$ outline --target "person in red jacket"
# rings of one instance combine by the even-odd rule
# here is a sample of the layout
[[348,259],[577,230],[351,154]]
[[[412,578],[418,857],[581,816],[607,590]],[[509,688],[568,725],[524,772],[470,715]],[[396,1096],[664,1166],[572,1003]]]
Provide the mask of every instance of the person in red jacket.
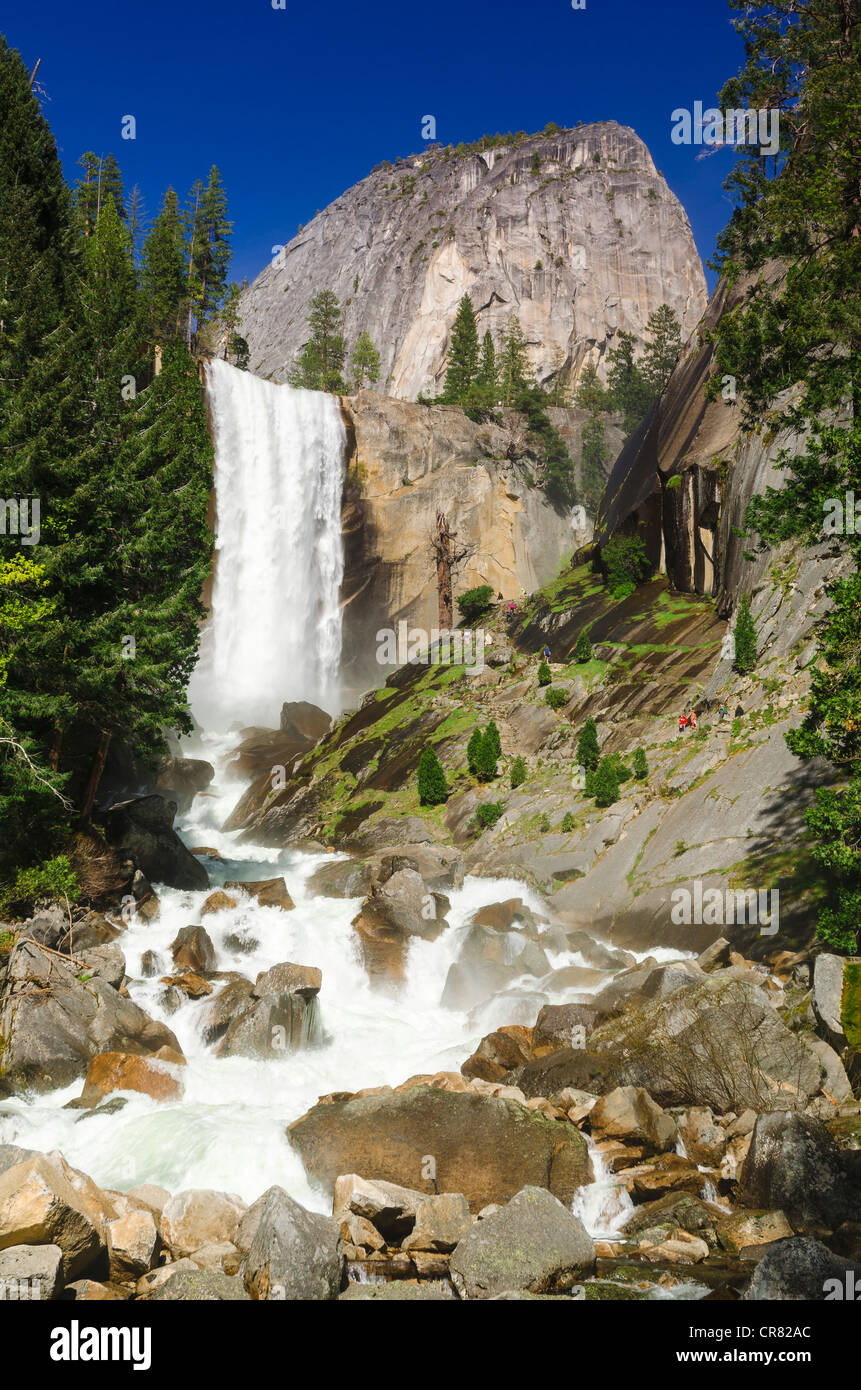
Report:
[[683,712],[679,717],[679,732],[685,732],[687,725],[687,717]]

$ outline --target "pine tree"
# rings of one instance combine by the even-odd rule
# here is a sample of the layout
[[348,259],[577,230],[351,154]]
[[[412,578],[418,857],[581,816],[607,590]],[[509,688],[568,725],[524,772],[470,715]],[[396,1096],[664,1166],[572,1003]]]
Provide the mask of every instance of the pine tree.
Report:
[[633,433],[642,421],[653,403],[654,395],[643,374],[642,364],[635,359],[635,340],[632,334],[623,331],[618,334],[616,344],[607,354],[608,368],[608,387],[614,408],[622,414],[624,429],[627,436]]
[[149,332],[154,343],[162,346],[178,338],[182,332],[186,313],[187,277],[187,251],[184,240],[184,232],[177,195],[170,187],[164,197],[162,208],[144,244],[141,263],[141,282],[149,319]]
[[421,756],[418,772],[418,787],[420,804],[431,806],[444,803],[448,796],[448,789],[444,770],[433,748],[425,748]]
[[522,756],[517,755],[512,765],[510,775],[510,785],[512,789],[516,789],[526,781],[527,771],[525,762]]
[[618,800],[620,787],[618,768],[611,758],[603,758],[592,774],[588,788],[589,794],[593,796],[597,806],[602,807],[610,806]]
[[755,624],[751,614],[749,597],[745,595],[740,600],[736,621],[733,632],[735,645],[734,669],[741,674],[747,674],[755,670],[757,654],[757,640]]
[[682,345],[681,325],[675,312],[669,305],[664,304],[650,314],[646,327],[646,343],[641,366],[642,376],[654,400],[661,396],[679,357]]
[[480,405],[486,409],[490,409],[497,404],[499,389],[498,370],[495,350],[491,333],[488,329],[483,336],[481,347],[477,374],[475,385],[479,398]]
[[541,660],[538,669],[538,683],[540,687],[548,687],[552,682],[552,673],[549,665],[545,658]]
[[485,739],[492,754],[495,763],[501,756],[501,741],[499,731],[495,721],[491,720],[485,732]]
[[347,389],[342,374],[346,350],[342,330],[341,306],[334,292],[326,290],[312,297],[308,321],[310,336],[298,357],[289,377],[290,384],[307,389],[344,393]]
[[380,355],[369,335],[366,331],[361,331],[354,347],[351,362],[355,390],[361,390],[365,385],[366,380],[371,383],[378,381],[380,373]]
[[491,781],[497,776],[497,768],[498,754],[497,749],[498,731],[494,734],[489,727],[484,733],[477,748],[475,758],[477,778],[482,781]]
[[473,732],[467,746],[467,760],[470,773],[475,776],[478,774],[478,767],[479,751],[483,742],[483,735],[480,728],[476,728]]
[[584,629],[580,634],[575,645],[574,654],[575,660],[579,663],[589,662],[592,658],[593,654],[591,642],[589,638],[588,631]]
[[534,384],[526,348],[526,340],[518,318],[513,313],[509,318],[501,352],[499,368],[500,393],[504,405],[511,407],[516,405],[520,395]]
[[638,747],[634,752],[632,760],[632,766],[633,774],[636,780],[643,781],[647,780],[649,773],[647,758],[645,751],[642,747]]
[[479,362],[479,350],[477,326],[474,311],[468,294],[464,294],[460,301],[452,330],[447,357],[447,367],[443,399],[450,404],[465,404],[470,388],[477,377]]
[[228,220],[226,196],[218,169],[213,165],[206,185],[201,194],[194,249],[194,267],[199,290],[196,309],[198,336],[204,322],[212,318],[217,310],[227,286],[227,275],[231,254],[230,245],[233,223]]
[[597,731],[597,727],[593,718],[589,715],[578,739],[577,750],[578,764],[588,772],[592,771],[598,766],[600,753]]

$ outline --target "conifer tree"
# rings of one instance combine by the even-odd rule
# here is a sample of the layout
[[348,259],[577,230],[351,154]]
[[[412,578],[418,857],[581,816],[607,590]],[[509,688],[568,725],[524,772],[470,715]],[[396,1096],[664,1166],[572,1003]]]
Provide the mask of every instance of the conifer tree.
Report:
[[579,663],[587,662],[591,660],[593,654],[591,642],[589,638],[588,631],[584,629],[580,634],[575,645],[574,654],[575,660]]
[[447,357],[447,367],[443,399],[450,404],[464,404],[478,373],[479,359],[478,335],[475,314],[468,294],[464,294],[460,301],[452,330]]
[[334,292],[327,290],[312,297],[308,321],[310,336],[298,357],[289,377],[290,384],[301,388],[341,393],[347,390],[342,374],[346,350],[343,336],[341,307]]
[[577,756],[578,762],[587,772],[592,771],[597,767],[599,760],[599,746],[597,732],[597,727],[593,718],[589,715],[579,737],[577,747]]
[[428,747],[422,753],[418,770],[418,788],[420,804],[431,806],[444,803],[448,796],[448,788],[443,768],[435,751]]
[[154,343],[162,346],[174,340],[181,334],[186,311],[187,277],[187,255],[178,198],[173,189],[169,188],[164,198],[161,210],[144,244],[141,263],[141,281],[149,322],[149,332]]
[[643,378],[653,399],[658,399],[663,392],[678,359],[682,345],[681,325],[675,312],[669,305],[663,304],[648,317],[646,328],[646,346],[644,350],[641,369]]
[[362,331],[357,339],[351,358],[351,365],[355,389],[359,390],[364,387],[366,380],[371,383],[378,381],[380,373],[380,356],[372,340],[366,331]]
[[518,397],[534,383],[526,349],[526,340],[517,315],[512,314],[508,321],[500,358],[499,369],[500,391],[502,400],[505,405],[511,407],[516,405]]
[[733,632],[735,647],[734,669],[741,674],[747,674],[755,670],[757,654],[757,640],[755,624],[750,609],[749,597],[745,595],[741,598]]
[[487,330],[482,340],[475,386],[477,392],[479,405],[486,409],[491,409],[497,402],[499,388],[498,371],[495,350],[491,333]]

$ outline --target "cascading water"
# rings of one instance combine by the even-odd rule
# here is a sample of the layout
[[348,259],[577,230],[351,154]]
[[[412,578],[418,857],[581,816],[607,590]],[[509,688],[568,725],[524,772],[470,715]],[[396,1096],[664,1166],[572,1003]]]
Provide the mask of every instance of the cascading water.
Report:
[[309,700],[334,713],[337,707],[341,633],[339,594],[344,567],[340,517],[346,433],[336,397],[270,383],[215,359],[207,365],[206,380],[215,444],[215,478],[217,514],[216,557],[211,618],[202,636],[201,656],[188,693],[199,723],[210,730],[254,724],[277,728],[281,706],[287,700]]

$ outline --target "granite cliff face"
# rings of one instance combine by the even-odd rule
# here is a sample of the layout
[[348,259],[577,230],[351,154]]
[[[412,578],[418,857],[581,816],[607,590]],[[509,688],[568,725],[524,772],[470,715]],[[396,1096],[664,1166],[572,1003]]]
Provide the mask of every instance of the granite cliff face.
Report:
[[696,326],[707,303],[705,280],[686,214],[633,130],[608,121],[479,151],[435,147],[375,171],[314,218],[259,275],[242,297],[241,314],[254,372],[282,382],[306,338],[310,298],[327,288],[342,302],[348,349],[364,328],[381,351],[380,390],[404,400],[438,392],[444,376],[448,338],[459,298],[469,291],[482,335],[489,328],[498,340],[511,313],[519,314],[538,379],[545,382],[558,371],[574,382],[587,359],[601,365],[617,331],[627,330],[641,340],[648,315],[664,302],[675,308],[686,334]]
[[[562,559],[591,538],[591,521],[583,515],[554,508],[534,480],[535,465],[523,418],[513,411],[499,411],[499,423],[475,424],[457,407],[427,407],[366,391],[342,402],[348,424],[348,461],[344,508],[345,570],[342,588],[343,628],[342,679],[346,692],[357,694],[380,681],[385,671],[376,664],[376,631],[404,620],[429,631],[438,626],[437,578],[429,549],[438,507],[445,511],[461,545],[470,551],[456,575],[455,596],[476,585],[488,584],[507,601],[539,588],[557,574]],[[548,412],[575,462],[578,495],[583,495],[579,464],[585,411],[559,408]],[[622,445],[619,424],[609,416],[605,435],[612,457]]]

